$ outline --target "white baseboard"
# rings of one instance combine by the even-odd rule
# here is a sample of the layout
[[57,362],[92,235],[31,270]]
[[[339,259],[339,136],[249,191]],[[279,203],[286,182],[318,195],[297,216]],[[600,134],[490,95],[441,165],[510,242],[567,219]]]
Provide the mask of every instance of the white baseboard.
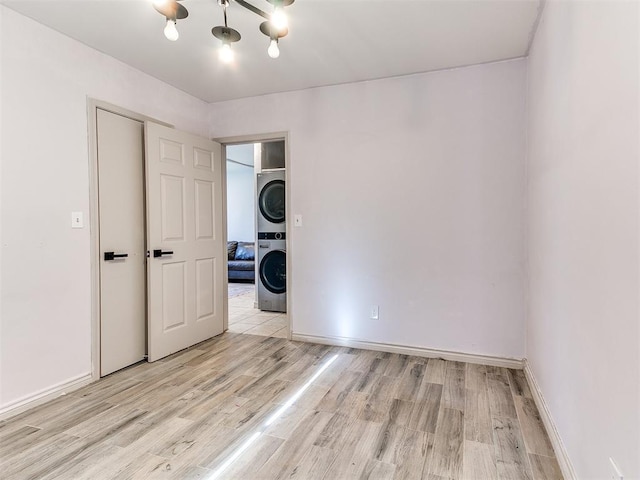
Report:
[[433,358],[440,358],[451,361],[456,361],[517,369],[523,369],[523,360],[514,358],[499,357],[425,348],[373,342],[343,337],[333,337],[319,336],[291,333],[291,340],[312,343],[316,343],[335,346],[341,346],[394,353],[424,357]]
[[524,372],[542,421],[551,441],[553,448],[555,454],[562,473],[565,480],[577,480],[577,476],[551,414],[535,377],[528,362],[525,358],[524,363]]
[[30,395],[20,398],[5,405],[0,408],[0,420],[3,420],[23,412],[29,409],[45,403],[55,398],[66,394],[76,390],[92,382],[92,375],[88,373],[68,380]]

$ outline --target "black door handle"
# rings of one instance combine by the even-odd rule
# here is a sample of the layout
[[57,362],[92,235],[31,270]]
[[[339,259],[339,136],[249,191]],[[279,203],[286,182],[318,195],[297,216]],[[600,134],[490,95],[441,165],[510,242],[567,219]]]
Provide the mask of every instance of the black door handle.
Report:
[[124,253],[120,254],[117,254],[113,252],[105,252],[104,255],[104,260],[106,261],[110,261],[114,260],[118,258],[124,258],[128,257],[128,254]]
[[172,251],[163,251],[160,249],[156,249],[154,250],[153,251],[153,257],[156,258],[161,257],[164,255],[173,255],[174,252]]

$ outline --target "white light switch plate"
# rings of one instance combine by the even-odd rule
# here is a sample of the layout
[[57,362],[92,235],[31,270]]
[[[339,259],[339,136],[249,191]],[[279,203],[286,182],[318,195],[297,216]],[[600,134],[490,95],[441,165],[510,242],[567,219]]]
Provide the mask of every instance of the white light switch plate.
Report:
[[297,227],[301,227],[302,225],[302,215],[298,214],[295,214],[294,217],[294,226]]
[[72,218],[71,227],[74,228],[82,228],[84,227],[83,220],[83,212],[72,212],[71,216]]

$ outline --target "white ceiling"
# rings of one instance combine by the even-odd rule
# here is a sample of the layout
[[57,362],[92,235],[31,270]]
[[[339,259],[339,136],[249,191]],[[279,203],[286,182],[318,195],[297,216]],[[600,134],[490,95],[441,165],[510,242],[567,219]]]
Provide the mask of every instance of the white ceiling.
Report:
[[[1,0],[9,7],[207,102],[213,102],[263,94],[422,72],[520,57],[526,54],[540,6],[540,0],[300,0],[287,8],[291,33],[280,41],[281,56],[274,60],[267,56],[268,39],[257,29],[263,19],[232,2],[228,10],[230,26],[240,31],[243,40],[234,46],[237,61],[232,65],[221,64],[217,57],[218,42],[210,33],[212,26],[223,24],[222,11],[215,0],[184,0],[183,4],[189,11],[189,17],[176,23],[181,36],[177,42],[169,42],[163,36],[164,18],[154,10],[151,0]],[[265,0],[248,0],[263,10],[270,11],[271,7]]]

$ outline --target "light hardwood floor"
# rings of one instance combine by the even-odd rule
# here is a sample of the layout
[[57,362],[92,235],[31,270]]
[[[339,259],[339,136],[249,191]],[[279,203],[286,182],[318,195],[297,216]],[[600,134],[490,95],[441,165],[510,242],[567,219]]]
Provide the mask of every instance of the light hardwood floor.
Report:
[[352,479],[553,479],[562,477],[522,371],[386,353],[292,342],[284,339],[242,334],[227,333],[153,364],[142,364],[120,371],[77,391],[0,423],[0,479],[13,479],[310,479],[343,480]]

